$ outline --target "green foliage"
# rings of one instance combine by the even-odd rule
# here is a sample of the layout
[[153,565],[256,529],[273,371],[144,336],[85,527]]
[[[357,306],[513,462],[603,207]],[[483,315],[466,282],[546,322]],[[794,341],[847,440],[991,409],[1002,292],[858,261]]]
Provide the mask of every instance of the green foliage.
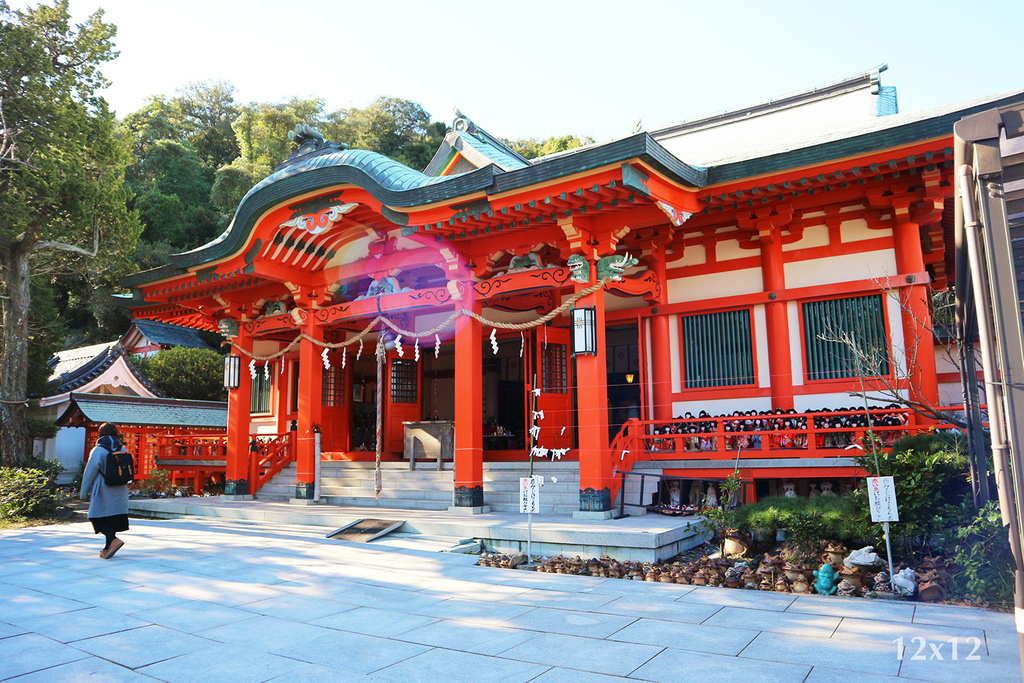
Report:
[[948,530],[949,542],[952,550],[950,554],[954,567],[951,580],[949,598],[984,605],[993,605],[1007,608],[1013,604],[1014,580],[1014,562],[1010,548],[1007,527],[1003,526],[998,504],[991,501],[976,512],[966,503],[949,516],[959,520],[959,524]]
[[545,139],[531,138],[516,140],[503,140],[507,145],[529,160],[593,143],[594,139],[587,136],[564,135]]
[[225,390],[223,384],[224,358],[214,350],[183,347],[174,347],[167,350],[161,351],[149,359],[135,358],[132,362],[146,377],[169,395],[176,398],[200,400],[226,400]]
[[41,396],[45,395],[50,374],[49,360],[60,348],[63,342],[65,331],[64,322],[61,316],[57,298],[54,292],[54,282],[42,277],[36,277],[30,282],[31,300],[29,312],[28,377],[27,388],[29,396]]
[[9,468],[0,468],[0,519],[6,520],[29,517],[42,517],[55,511],[58,506],[58,499],[52,488],[51,473],[37,469]]
[[754,528],[765,529],[772,533],[781,528],[786,528],[790,539],[802,547],[810,549],[822,540],[850,540],[862,538],[869,532],[858,520],[859,504],[852,496],[820,496],[813,498],[775,496],[763,498],[757,502],[740,507],[736,514],[737,528],[748,533]]
[[170,474],[167,470],[154,469],[149,472],[148,478],[138,480],[140,494],[152,497],[168,494],[172,488]]
[[701,533],[713,534],[720,539],[720,549],[724,550],[725,535],[728,530],[736,528],[736,508],[729,507],[727,503],[732,492],[738,490],[742,484],[739,471],[736,470],[724,480],[717,483],[719,505],[702,511],[702,520],[698,527]]
[[[945,513],[949,502],[956,499],[955,489],[967,479],[967,458],[964,453],[962,438],[947,434],[920,434],[897,441],[890,449],[875,448],[855,458],[857,464],[867,471],[878,476],[893,476],[899,510],[899,522],[890,525],[890,536],[893,544],[902,544],[906,552],[925,551],[932,540],[949,521]],[[871,524],[869,503],[866,491],[860,490],[851,494],[858,506],[856,517],[859,523],[872,530],[872,539],[876,545],[885,544],[881,524]]]
[[52,420],[33,418],[28,418],[29,437],[34,438],[40,438],[45,439],[54,438],[58,431],[58,427]]

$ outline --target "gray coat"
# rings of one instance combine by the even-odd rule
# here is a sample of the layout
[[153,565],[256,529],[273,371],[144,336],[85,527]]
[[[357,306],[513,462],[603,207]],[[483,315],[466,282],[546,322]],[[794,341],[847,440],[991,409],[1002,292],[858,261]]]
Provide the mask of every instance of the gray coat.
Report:
[[102,475],[102,466],[110,452],[122,448],[120,443],[115,437],[105,436],[99,438],[96,445],[90,453],[84,470],[80,498],[90,500],[88,515],[90,519],[124,514],[128,514],[128,489],[126,485],[108,487]]

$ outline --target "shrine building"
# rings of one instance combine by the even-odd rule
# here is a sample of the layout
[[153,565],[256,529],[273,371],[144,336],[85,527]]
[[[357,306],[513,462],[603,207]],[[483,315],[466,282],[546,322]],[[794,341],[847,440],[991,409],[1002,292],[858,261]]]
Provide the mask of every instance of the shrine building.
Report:
[[[454,428],[453,509],[480,510],[489,503],[483,467],[495,462],[542,466],[553,459],[578,463],[579,511],[607,517],[630,470],[695,480],[720,479],[739,468],[748,499],[780,490],[780,482],[841,481],[863,474],[848,455],[871,423],[883,437],[905,435],[929,424],[883,397],[889,392],[926,407],[960,404],[959,376],[932,337],[931,295],[952,282],[953,124],[967,115],[1023,99],[1024,90],[913,113],[897,113],[895,89],[880,85],[884,66],[843,80],[745,108],[529,160],[458,112],[440,149],[423,172],[368,150],[350,149],[300,125],[293,155],[246,194],[225,233],[200,248],[173,256],[169,265],[127,277],[135,317],[224,333],[231,345],[226,494],[258,496],[249,461],[252,445],[271,438],[289,438],[297,471],[295,500],[313,500],[318,459],[334,461],[403,461],[411,428]],[[861,388],[871,395],[869,420]]]

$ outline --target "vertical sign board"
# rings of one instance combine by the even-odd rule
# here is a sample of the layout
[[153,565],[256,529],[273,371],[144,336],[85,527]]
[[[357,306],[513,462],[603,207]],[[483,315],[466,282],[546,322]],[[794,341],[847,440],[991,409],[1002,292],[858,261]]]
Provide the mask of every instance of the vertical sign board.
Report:
[[520,513],[540,513],[540,508],[539,493],[542,482],[542,477],[538,475],[528,477],[524,477],[520,478]]
[[872,522],[899,522],[894,478],[890,476],[885,477],[871,477],[867,478],[869,500]]

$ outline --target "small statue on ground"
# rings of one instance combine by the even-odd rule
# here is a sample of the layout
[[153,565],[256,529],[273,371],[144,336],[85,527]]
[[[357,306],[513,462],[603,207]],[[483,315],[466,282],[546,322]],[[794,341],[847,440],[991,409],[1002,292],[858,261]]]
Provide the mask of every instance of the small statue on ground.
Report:
[[823,564],[820,570],[812,572],[817,579],[814,585],[815,590],[818,594],[827,595],[832,595],[836,593],[837,589],[838,577],[830,564]]

